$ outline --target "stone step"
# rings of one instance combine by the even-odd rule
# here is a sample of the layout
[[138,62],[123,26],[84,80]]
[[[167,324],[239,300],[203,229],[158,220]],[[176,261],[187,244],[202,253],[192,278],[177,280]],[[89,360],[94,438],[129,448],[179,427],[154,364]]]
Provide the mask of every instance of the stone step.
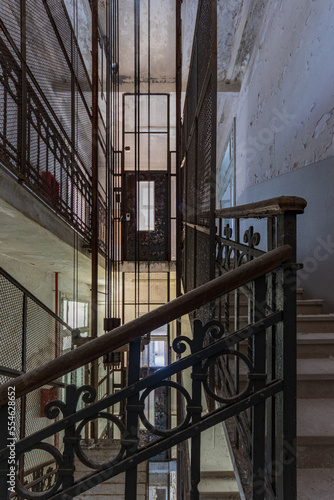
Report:
[[323,300],[319,299],[315,299],[311,300],[297,300],[297,314],[300,315],[304,315],[321,314],[322,312],[323,304]]
[[334,357],[334,333],[297,333],[297,340],[298,358],[323,358]]
[[[125,486],[125,473],[121,473],[114,477],[109,479],[85,492],[75,497],[78,500],[103,500],[109,498],[113,500],[124,500]],[[105,462],[111,460],[117,455],[120,447],[119,441],[115,440],[101,440],[97,444],[89,445],[83,444],[82,447],[85,454],[91,459],[101,462]],[[137,482],[137,500],[147,500],[147,461],[138,465]],[[93,469],[86,466],[76,458],[75,467],[75,472],[74,476],[76,480],[92,472]]]
[[297,315],[297,329],[298,333],[334,333],[334,314],[319,314],[315,315]]
[[297,474],[297,500],[333,500],[334,482],[334,469],[330,468],[321,469],[317,468],[312,469],[298,469]]
[[[322,314],[323,300],[297,300],[297,315],[307,315]],[[248,312],[248,303],[242,299],[239,304],[239,315],[246,317]],[[230,304],[229,311],[230,317],[234,317],[234,307],[233,302]]]
[[299,469],[322,468],[334,468],[334,403],[333,399],[298,399],[297,406],[297,464]]
[[[297,315],[297,333],[334,333],[334,314],[311,314],[309,315]],[[249,324],[247,316],[240,316],[239,321],[239,328],[245,327]],[[230,324],[231,326],[230,331],[233,332],[234,320],[234,316],[230,316]]]
[[[297,355],[299,359],[324,358],[334,357],[334,333],[297,333]],[[240,352],[247,356],[247,352],[248,346],[247,341],[243,341],[239,343],[240,348]]]
[[326,358],[320,359],[313,358],[309,359],[297,359],[297,398],[307,398],[311,399],[320,398],[334,398],[334,358]]
[[234,478],[222,477],[202,477],[200,482],[198,488],[200,494],[199,498],[205,500],[215,499],[220,498],[218,499],[240,500],[240,495],[237,483]]

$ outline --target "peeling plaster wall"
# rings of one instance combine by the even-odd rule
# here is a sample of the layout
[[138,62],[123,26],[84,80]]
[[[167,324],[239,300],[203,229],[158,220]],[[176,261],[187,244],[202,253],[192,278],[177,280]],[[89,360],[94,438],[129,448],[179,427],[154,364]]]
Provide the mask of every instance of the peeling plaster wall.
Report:
[[185,91],[187,83],[192,51],[194,33],[196,21],[198,5],[198,0],[183,0],[181,8],[182,26],[182,83],[183,91]]
[[[140,4],[140,62],[141,92],[147,92],[147,84],[149,70],[151,81],[151,92],[159,92],[174,91],[175,81],[175,0],[151,0],[149,5],[148,0],[142,0]],[[125,92],[134,92],[134,65],[135,61],[134,44],[134,0],[123,0],[119,5],[119,42],[120,58],[119,63],[120,91]],[[148,50],[149,34],[150,32],[150,51]],[[150,9],[150,25],[148,21],[149,7]]]
[[236,186],[238,198],[246,188],[308,165],[334,155],[334,95],[333,91],[334,69],[332,58],[334,51],[334,3],[329,0],[295,0],[291,2],[281,0],[268,2],[266,13],[245,74],[240,94],[219,94],[218,105],[218,122],[222,123],[218,129],[218,143],[221,148],[226,141],[226,136],[232,122],[233,116],[237,116],[237,179]]
[[[334,2],[330,0],[315,0],[271,1],[267,4],[263,22],[259,27],[253,50],[250,54],[240,93],[218,93],[218,137],[217,160],[219,164],[233,120],[236,115],[236,194],[237,204],[248,203],[282,195],[297,195],[305,198],[309,204],[304,215],[298,216],[298,260],[306,266],[299,274],[300,286],[304,288],[306,298],[325,298],[325,312],[334,311],[334,299],[332,295],[332,280],[334,269],[334,251],[330,243],[334,240],[333,223],[334,217],[332,188],[334,180],[334,66],[332,60],[334,49]],[[316,257],[319,239],[325,244],[326,256],[322,261]]]

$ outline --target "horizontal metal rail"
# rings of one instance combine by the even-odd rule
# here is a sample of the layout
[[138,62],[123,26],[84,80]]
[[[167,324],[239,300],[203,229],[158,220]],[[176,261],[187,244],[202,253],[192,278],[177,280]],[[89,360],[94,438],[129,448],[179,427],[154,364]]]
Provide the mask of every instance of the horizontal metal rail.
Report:
[[274,380],[258,391],[241,401],[232,404],[226,407],[222,407],[201,418],[199,422],[194,423],[170,436],[159,439],[144,448],[124,459],[120,462],[111,466],[107,466],[102,470],[98,470],[84,476],[75,482],[72,486],[54,494],[49,498],[52,500],[61,500],[65,498],[72,498],[90,489],[94,486],[127,470],[177,445],[234,416],[239,413],[248,409],[279,393],[283,388],[283,382],[279,380]]
[[[261,320],[230,335],[208,346],[203,348],[198,352],[189,355],[180,359],[131,385],[124,388],[74,413],[51,424],[47,427],[28,436],[22,439],[16,443],[16,451],[18,454],[22,453],[26,450],[34,447],[37,443],[50,437],[62,431],[69,425],[74,425],[115,405],[142,391],[143,391],[193,366],[195,362],[203,361],[222,352],[227,349],[240,342],[258,334],[265,329],[270,327],[282,320],[282,311],[277,311]],[[8,458],[9,454],[8,446],[5,450],[0,448],[0,456]]]
[[9,383],[3,384],[0,388],[0,407],[8,402],[8,386],[15,386],[16,398],[20,397],[96,359],[108,352],[112,351],[186,314],[255,279],[275,269],[292,256],[292,246],[285,245],[267,253],[259,258],[249,262],[234,270],[205,284],[142,316],[108,333],[25,374],[18,377]]
[[51,316],[59,323],[72,333],[74,329],[67,324],[64,320],[57,315],[49,308],[44,304],[35,296],[31,293],[1,267],[0,268],[0,275],[4,276],[7,280],[11,283],[24,294],[34,302],[49,315]]
[[300,214],[304,213],[307,203],[303,198],[292,196],[282,196],[263,201],[216,210],[214,215],[218,218],[265,218],[271,216],[275,216],[290,211]]

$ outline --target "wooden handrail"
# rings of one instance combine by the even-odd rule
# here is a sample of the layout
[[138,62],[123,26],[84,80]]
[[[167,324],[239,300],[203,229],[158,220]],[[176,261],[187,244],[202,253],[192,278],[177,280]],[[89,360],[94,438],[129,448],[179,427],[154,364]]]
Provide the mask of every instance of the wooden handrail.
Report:
[[26,373],[7,383],[0,386],[0,407],[8,402],[8,390],[9,386],[15,386],[16,399],[60,377],[65,374],[91,362],[105,354],[118,348],[200,307],[273,270],[278,267],[284,262],[291,258],[293,248],[289,245],[284,245],[261,256],[175,299],[146,314],[119,327],[45,364]]
[[217,218],[264,218],[270,216],[274,216],[290,211],[300,214],[304,212],[305,207],[307,206],[307,202],[302,198],[291,196],[282,196],[253,203],[226,208],[214,211]]

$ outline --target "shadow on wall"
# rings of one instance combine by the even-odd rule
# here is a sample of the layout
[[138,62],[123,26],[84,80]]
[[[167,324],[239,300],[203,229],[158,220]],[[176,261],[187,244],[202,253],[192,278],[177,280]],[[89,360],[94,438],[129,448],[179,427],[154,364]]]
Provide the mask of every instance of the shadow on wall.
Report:
[[304,298],[324,299],[324,312],[334,312],[333,278],[334,274],[334,208],[333,197],[334,175],[334,156],[322,161],[299,169],[248,188],[244,191],[237,201],[237,205],[263,200],[278,196],[298,196],[306,199],[308,204],[304,214],[297,217],[298,238],[297,242],[298,256],[298,262],[303,263],[304,268],[298,272],[298,286],[305,291]]

